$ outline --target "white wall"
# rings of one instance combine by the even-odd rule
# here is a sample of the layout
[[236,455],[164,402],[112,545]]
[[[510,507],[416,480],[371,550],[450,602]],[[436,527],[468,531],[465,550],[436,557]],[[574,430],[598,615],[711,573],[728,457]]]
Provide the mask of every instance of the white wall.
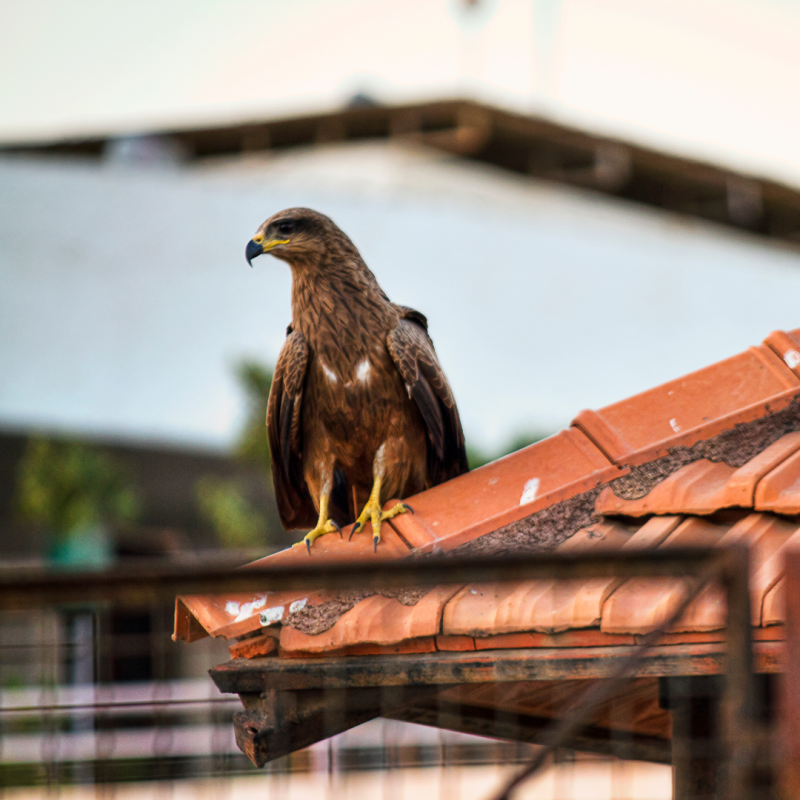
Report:
[[247,269],[243,247],[262,220],[283,207],[305,204],[329,214],[352,237],[391,298],[427,313],[435,343],[456,392],[468,437],[492,447],[521,428],[556,429],[585,407],[598,407],[735,353],[759,341],[773,329],[800,327],[800,253],[718,228],[534,182],[425,151],[380,144],[321,147],[275,159],[229,159],[199,168],[138,170],[53,161],[0,159],[0,424],[33,425],[224,446],[235,434],[241,408],[230,367],[243,355],[275,361],[289,320],[290,274],[285,264],[264,256]]

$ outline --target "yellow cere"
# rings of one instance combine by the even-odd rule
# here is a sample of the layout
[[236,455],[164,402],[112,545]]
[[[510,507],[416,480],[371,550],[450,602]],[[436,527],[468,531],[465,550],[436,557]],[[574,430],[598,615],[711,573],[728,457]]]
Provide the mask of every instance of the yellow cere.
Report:
[[268,251],[279,245],[289,243],[289,239],[284,240],[271,240],[264,244],[263,247],[264,252]]

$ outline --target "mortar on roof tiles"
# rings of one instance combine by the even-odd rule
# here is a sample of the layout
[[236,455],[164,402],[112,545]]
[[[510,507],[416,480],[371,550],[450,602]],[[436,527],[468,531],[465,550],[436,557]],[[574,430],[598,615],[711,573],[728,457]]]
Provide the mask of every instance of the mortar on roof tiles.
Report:
[[504,555],[522,552],[545,552],[553,549],[581,529],[599,521],[600,517],[595,512],[595,502],[602,487],[598,487],[551,506],[459,546],[452,550],[450,554],[462,556]]
[[786,434],[800,430],[800,398],[795,398],[785,409],[746,423],[740,423],[712,438],[698,442],[688,447],[678,446],[669,449],[668,455],[647,463],[631,467],[629,473],[612,481],[610,485],[615,495],[626,500],[634,500],[645,496],[659,483],[685,465],[704,458],[714,462],[723,462],[731,467],[738,468],[742,466]]
[[312,635],[323,633],[331,628],[342,615],[354,607],[362,600],[377,594],[389,598],[397,599],[402,605],[413,606],[431,589],[407,588],[405,589],[383,590],[379,592],[367,591],[344,591],[338,592],[336,598],[324,602],[315,606],[307,606],[291,615],[284,620],[283,624],[296,629],[304,633]]

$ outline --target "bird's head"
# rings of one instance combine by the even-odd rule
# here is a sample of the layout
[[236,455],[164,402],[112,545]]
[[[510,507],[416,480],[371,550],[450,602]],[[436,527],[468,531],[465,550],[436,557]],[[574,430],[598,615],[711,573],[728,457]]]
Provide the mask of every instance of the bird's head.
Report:
[[310,209],[302,208],[292,208],[280,212],[267,219],[248,243],[246,249],[246,258],[252,267],[252,259],[264,253],[269,253],[293,265],[316,262],[324,255],[330,246],[331,234],[343,235],[329,218]]

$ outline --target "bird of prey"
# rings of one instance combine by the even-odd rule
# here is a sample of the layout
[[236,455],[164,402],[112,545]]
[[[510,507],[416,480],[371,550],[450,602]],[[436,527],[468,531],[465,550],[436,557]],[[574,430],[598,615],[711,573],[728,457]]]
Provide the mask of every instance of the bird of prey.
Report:
[[[314,540],[356,519],[351,537],[371,522],[375,550],[379,544],[381,523],[410,509],[400,502],[385,512],[382,505],[392,498],[404,498],[468,471],[464,438],[455,400],[428,334],[425,315],[390,301],[348,236],[323,214],[304,208],[290,208],[272,216],[262,224],[245,249],[247,261],[266,252],[288,263],[292,272],[292,320],[275,368],[267,409],[267,424],[275,492],[282,523],[288,529],[311,529],[303,539],[310,555]],[[358,514],[359,501],[366,503]]]

